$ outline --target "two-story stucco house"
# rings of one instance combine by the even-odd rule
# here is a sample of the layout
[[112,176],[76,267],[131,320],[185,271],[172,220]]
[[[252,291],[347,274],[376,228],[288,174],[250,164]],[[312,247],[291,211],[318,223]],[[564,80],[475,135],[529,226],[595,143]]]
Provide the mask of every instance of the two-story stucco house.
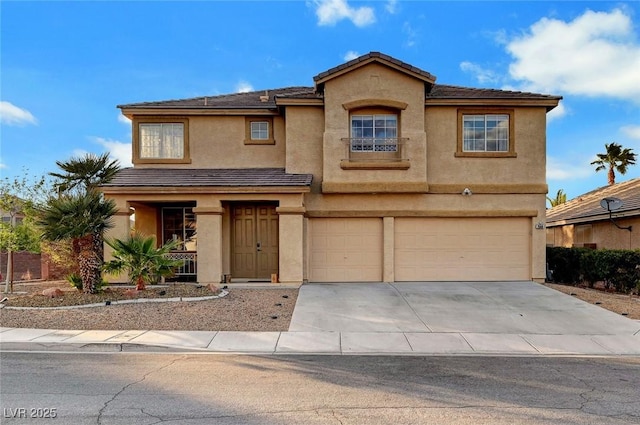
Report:
[[383,54],[372,52],[314,76],[314,87],[293,87],[199,98],[120,105],[121,112],[133,121],[133,167],[121,170],[113,181],[102,188],[106,196],[116,201],[120,212],[110,236],[123,237],[130,231],[130,215],[135,212],[135,229],[163,240],[183,240],[182,258],[189,259],[180,273],[194,274],[199,282],[270,280],[275,274],[281,283],[384,281],[544,280],[545,274],[545,193],[546,113],[558,105],[559,96],[440,85],[432,74]]

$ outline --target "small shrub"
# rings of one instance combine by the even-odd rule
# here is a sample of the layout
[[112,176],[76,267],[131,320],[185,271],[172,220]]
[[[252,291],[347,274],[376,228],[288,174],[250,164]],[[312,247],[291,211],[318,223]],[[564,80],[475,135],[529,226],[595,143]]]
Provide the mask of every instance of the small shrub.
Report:
[[[82,292],[83,289],[83,285],[81,277],[77,274],[75,273],[74,273],[67,275],[66,280],[69,281],[71,286],[75,288],[79,291]],[[108,282],[104,280],[101,280],[99,284],[97,285],[96,290],[98,292],[102,291],[104,287],[108,286]]]

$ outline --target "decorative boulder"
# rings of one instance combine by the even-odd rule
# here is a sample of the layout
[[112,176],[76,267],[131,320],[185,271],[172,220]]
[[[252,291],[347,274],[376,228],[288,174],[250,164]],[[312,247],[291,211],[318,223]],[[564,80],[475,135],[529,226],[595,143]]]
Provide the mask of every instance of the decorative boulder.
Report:
[[43,289],[42,295],[46,297],[53,298],[60,297],[64,295],[64,293],[61,289],[57,288],[48,288],[44,290]]
[[209,284],[208,287],[210,291],[217,295],[220,291],[219,287],[216,285],[212,283],[213,284]]
[[127,289],[123,292],[126,297],[133,298],[137,296],[138,294],[138,290],[136,289]]

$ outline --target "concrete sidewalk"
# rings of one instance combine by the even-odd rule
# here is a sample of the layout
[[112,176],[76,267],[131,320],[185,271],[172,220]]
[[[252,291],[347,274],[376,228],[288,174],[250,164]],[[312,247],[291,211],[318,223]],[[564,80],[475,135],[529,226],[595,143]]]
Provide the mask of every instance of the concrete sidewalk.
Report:
[[288,332],[168,331],[137,330],[123,331],[90,331],[0,328],[0,351],[62,351],[113,352],[128,351],[276,354],[386,355],[537,355],[640,356],[640,321],[634,321],[533,282],[411,282],[413,283],[305,284],[300,290]]
[[526,334],[403,332],[229,332],[187,331],[91,331],[0,328],[0,351],[45,351],[124,352],[191,352],[214,353],[359,355],[498,355],[539,356],[543,355],[640,356],[640,335],[580,335]]

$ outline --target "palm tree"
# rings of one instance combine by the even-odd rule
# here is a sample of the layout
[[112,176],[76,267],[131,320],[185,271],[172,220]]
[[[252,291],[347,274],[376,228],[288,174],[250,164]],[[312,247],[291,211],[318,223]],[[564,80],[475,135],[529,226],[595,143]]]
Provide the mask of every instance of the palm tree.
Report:
[[551,198],[547,195],[547,199],[550,203],[551,207],[553,207],[566,203],[567,197],[566,193],[561,189],[559,189],[556,194],[555,198]]
[[113,260],[104,264],[104,271],[111,274],[118,274],[124,271],[127,272],[132,282],[136,283],[136,289],[141,290],[145,290],[145,284],[153,282],[159,277],[164,276],[169,276],[174,273],[174,269],[183,263],[179,260],[172,260],[167,258],[167,254],[178,247],[179,241],[171,241],[159,248],[156,248],[155,237],[146,237],[137,233],[133,233],[125,240],[116,239],[112,240],[106,240],[106,243],[113,248]]
[[76,193],[66,195],[56,198],[51,198],[47,204],[39,210],[37,222],[43,229],[43,238],[52,241],[71,239],[73,255],[77,258],[84,293],[95,293],[101,280],[101,270],[103,262],[102,253],[102,243],[104,231],[112,227],[111,219],[117,211],[116,203],[112,200],[105,200],[99,192],[91,191],[84,194]]
[[597,154],[598,159],[592,162],[591,165],[596,165],[596,172],[603,170],[608,169],[608,184],[611,185],[615,184],[615,171],[616,171],[623,175],[625,174],[629,165],[634,165],[636,160],[636,154],[632,152],[632,149],[626,148],[623,149],[621,145],[612,142],[611,144],[605,144],[606,153],[602,154]]
[[57,173],[51,172],[50,175],[58,179],[56,186],[60,194],[77,190],[84,192],[94,190],[101,184],[109,182],[120,169],[118,160],[110,160],[108,153],[97,155],[89,153],[82,157],[73,157],[66,161],[56,161],[56,165],[65,173]]

